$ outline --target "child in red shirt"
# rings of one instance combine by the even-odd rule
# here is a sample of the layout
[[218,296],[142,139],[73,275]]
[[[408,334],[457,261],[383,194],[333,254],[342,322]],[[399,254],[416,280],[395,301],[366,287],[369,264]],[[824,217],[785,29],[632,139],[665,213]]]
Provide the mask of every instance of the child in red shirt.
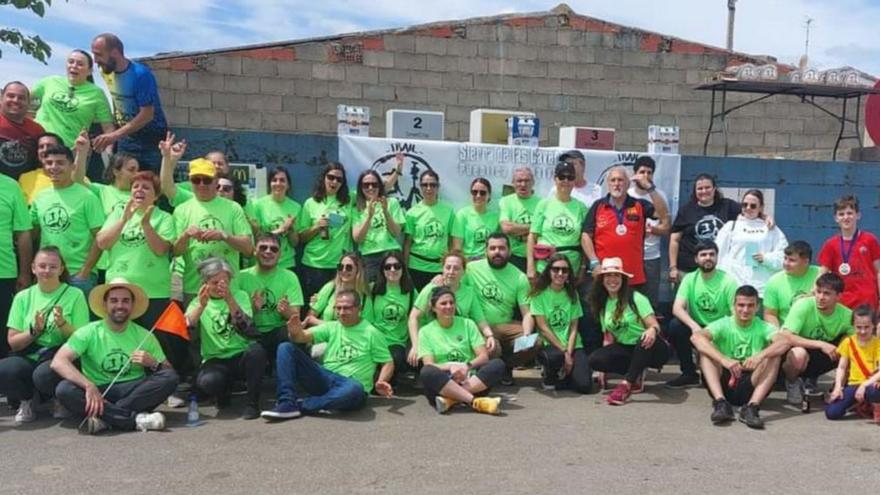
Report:
[[873,234],[859,230],[857,224],[860,217],[858,198],[848,195],[840,198],[834,203],[835,219],[840,228],[840,234],[832,237],[825,242],[818,255],[818,261],[824,272],[832,272],[841,276],[846,284],[840,302],[851,309],[866,303],[876,312],[880,293],[878,289],[878,269],[880,269],[880,244]]

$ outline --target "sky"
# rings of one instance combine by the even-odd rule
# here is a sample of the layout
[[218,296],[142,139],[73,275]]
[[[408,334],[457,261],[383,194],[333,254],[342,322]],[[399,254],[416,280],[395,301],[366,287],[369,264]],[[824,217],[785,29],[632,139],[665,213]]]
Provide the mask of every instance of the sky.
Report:
[[[65,57],[73,47],[87,49],[94,34],[111,31],[123,38],[129,58],[163,52],[190,51],[408,26],[421,23],[512,13],[548,11],[557,5],[557,1],[455,0],[418,3],[407,0],[372,0],[368,2],[330,0],[314,1],[282,0],[54,0],[44,18],[6,6],[0,6],[0,25],[39,34],[54,48],[48,66],[22,55],[9,45],[1,45],[0,80],[18,79],[30,84],[47,75],[63,74]],[[876,36],[876,25],[880,17],[880,0],[737,0],[734,50],[757,55],[774,55],[780,62],[796,64],[805,49],[805,20],[812,19],[810,37],[810,65],[822,69],[849,65],[874,75],[880,75],[880,44]],[[660,2],[645,0],[569,0],[568,5],[580,14],[716,46],[725,46],[728,0],[667,0]]]

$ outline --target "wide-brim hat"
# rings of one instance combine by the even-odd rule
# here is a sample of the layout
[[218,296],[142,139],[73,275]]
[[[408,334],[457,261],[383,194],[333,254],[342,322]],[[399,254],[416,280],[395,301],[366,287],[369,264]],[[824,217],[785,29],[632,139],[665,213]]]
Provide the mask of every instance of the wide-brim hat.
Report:
[[601,261],[600,269],[599,274],[604,275],[610,273],[618,273],[631,279],[633,275],[623,270],[623,263],[621,258],[617,257],[609,257],[611,258],[606,258]]
[[104,318],[107,314],[104,307],[104,298],[107,292],[116,288],[126,288],[133,294],[134,300],[130,319],[135,319],[140,317],[147,311],[149,303],[149,298],[142,288],[134,284],[130,283],[124,278],[115,278],[109,282],[95,287],[89,294],[88,300],[91,311],[100,318]]

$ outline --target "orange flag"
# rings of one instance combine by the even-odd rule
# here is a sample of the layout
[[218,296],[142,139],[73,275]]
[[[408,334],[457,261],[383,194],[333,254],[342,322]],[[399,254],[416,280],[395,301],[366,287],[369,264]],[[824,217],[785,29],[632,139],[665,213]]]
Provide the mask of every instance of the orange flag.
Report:
[[154,325],[154,329],[178,336],[188,341],[190,340],[185,316],[176,301],[171,301],[169,305],[164,311]]

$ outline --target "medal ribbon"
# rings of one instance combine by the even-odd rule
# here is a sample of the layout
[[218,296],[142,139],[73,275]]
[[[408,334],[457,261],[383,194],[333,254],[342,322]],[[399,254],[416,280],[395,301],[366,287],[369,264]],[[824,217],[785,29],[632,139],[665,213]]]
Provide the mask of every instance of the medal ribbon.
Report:
[[849,244],[848,249],[844,250],[845,241],[841,233],[840,240],[840,248],[842,259],[844,264],[849,264],[849,260],[852,253],[854,247],[857,242],[860,232],[857,228],[853,237]]
[[615,212],[617,219],[617,225],[624,225],[626,205],[625,200],[623,207],[619,209],[616,207],[612,199],[609,196],[609,204]]

